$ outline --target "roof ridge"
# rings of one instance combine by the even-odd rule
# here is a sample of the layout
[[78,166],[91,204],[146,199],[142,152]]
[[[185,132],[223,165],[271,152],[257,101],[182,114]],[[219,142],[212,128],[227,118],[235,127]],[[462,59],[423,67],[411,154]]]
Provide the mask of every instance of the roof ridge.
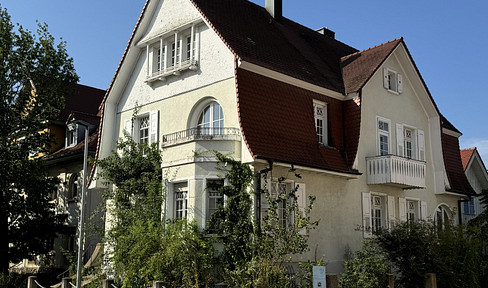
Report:
[[396,41],[402,41],[403,43],[403,37],[398,37],[398,38],[385,42],[363,50],[341,57],[341,60],[345,60],[349,58],[364,52],[381,47]]

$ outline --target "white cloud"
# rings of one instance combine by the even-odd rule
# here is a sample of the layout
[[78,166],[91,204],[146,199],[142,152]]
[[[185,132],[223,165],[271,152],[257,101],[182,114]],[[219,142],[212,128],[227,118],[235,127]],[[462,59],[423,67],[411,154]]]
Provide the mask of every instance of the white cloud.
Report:
[[476,147],[480,155],[483,160],[483,162],[488,163],[488,139],[478,139],[474,138],[468,139],[462,139],[462,137],[461,136],[460,143],[460,148],[463,149],[471,148]]

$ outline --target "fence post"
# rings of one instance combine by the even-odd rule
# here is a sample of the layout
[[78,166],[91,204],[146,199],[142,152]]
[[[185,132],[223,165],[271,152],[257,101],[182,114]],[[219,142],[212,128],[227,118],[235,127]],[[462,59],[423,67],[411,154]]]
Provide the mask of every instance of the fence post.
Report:
[[329,288],[338,288],[338,275],[334,274],[326,274],[326,287]]
[[104,288],[112,288],[113,280],[111,279],[107,279],[103,280],[102,288],[103,287]]
[[163,282],[161,281],[154,281],[153,284],[153,286],[151,287],[156,288],[165,288],[165,286],[163,286]]
[[38,278],[35,276],[30,276],[28,277],[27,288],[37,288],[37,283],[36,285],[35,280]]
[[386,275],[388,276],[388,286],[389,288],[393,288],[395,287],[394,284],[394,275],[390,274]]
[[71,288],[70,284],[72,279],[69,277],[64,277],[63,279],[62,277],[61,288]]
[[432,273],[428,273],[427,276],[425,286],[427,288],[437,288],[436,275],[437,274]]

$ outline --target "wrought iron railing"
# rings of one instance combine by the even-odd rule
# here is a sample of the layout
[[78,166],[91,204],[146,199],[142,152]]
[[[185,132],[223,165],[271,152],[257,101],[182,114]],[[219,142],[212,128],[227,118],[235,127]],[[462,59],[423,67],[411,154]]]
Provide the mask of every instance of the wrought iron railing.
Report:
[[210,140],[227,139],[227,136],[240,136],[240,128],[230,128],[226,127],[218,128],[197,127],[188,129],[169,134],[163,135],[162,140],[162,145],[167,145],[196,140]]

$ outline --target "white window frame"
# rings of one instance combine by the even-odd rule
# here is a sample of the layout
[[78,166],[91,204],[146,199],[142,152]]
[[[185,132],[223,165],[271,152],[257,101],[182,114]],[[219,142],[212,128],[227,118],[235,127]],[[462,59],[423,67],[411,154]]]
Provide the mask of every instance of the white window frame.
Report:
[[[396,123],[397,151],[397,155],[403,157],[417,160],[421,161],[425,161],[425,135],[424,131],[413,126],[407,125],[408,124]],[[407,155],[408,153],[407,143],[411,143],[411,155]],[[407,141],[406,136],[407,131],[410,131],[410,141]]]
[[401,74],[390,68],[384,68],[384,88],[391,92],[395,94],[398,94],[403,92],[403,79],[402,74]]
[[[202,109],[198,110],[198,114],[196,118],[196,122],[195,127],[200,129],[199,134],[206,135],[220,135],[224,133],[224,128],[225,126],[223,109],[221,105],[216,101],[210,101],[203,106]],[[200,123],[200,119],[203,119],[202,116],[208,107],[209,111],[209,122],[204,122]],[[219,109],[218,113],[219,113],[221,117],[214,121],[215,111],[216,104]],[[218,125],[215,124],[218,123]]]
[[66,130],[66,134],[65,147],[68,148],[76,146],[77,142],[78,135],[78,125],[73,123],[69,123],[71,124],[68,124]]
[[[327,146],[328,144],[328,107],[327,103],[317,100],[313,99],[314,117],[314,122],[317,135],[318,141],[321,145]],[[322,127],[318,126],[320,121],[322,123]]]
[[[267,188],[269,192],[271,200],[275,200],[279,198],[281,193],[277,193],[281,186],[286,186],[285,196],[287,196],[278,203],[277,212],[278,217],[279,225],[283,228],[290,224],[294,223],[294,214],[290,215],[286,215],[283,213],[287,212],[289,202],[292,200],[287,197],[298,185],[298,190],[294,193],[297,198],[298,209],[301,211],[305,211],[306,200],[305,197],[305,184],[301,183],[296,183],[293,181],[288,179],[280,181],[276,178],[267,178]],[[261,223],[263,224],[265,219],[269,213],[269,203],[267,199],[264,191],[260,193],[261,201]],[[264,178],[262,181],[262,188],[264,188]]]
[[[395,216],[395,196],[390,196],[384,193],[374,192],[362,192],[362,222],[363,236],[366,238],[371,238],[376,229],[391,229],[394,225],[396,219]],[[375,216],[373,212],[375,208],[373,204],[373,200],[374,202],[377,196],[382,200],[379,208],[380,214],[380,224],[379,228],[374,221]]]
[[148,117],[149,120],[148,125],[148,133],[147,142],[148,146],[159,142],[159,110],[153,110],[148,112],[142,113],[138,115],[134,118],[126,119],[124,121],[124,130],[130,138],[131,137],[136,143],[141,143],[141,137],[140,130],[141,120]]
[[[188,219],[188,215],[189,189],[188,181],[183,181],[185,182],[178,182],[172,183],[172,197],[173,217],[175,219],[184,219],[182,218]],[[177,197],[177,193],[183,193],[184,198],[181,198]],[[178,209],[178,202],[182,200],[182,205],[180,209]],[[180,184],[183,189],[179,189]],[[179,213],[183,213],[180,216]]]
[[[157,80],[164,81],[167,76],[174,75],[179,75],[182,70],[197,70],[199,50],[198,50],[200,38],[198,26],[200,21],[193,21],[192,23],[188,23],[174,30],[160,34],[160,36],[143,42],[142,45],[146,44],[146,53],[147,77],[146,82],[150,83]],[[158,48],[160,52],[158,54]]]
[[[376,136],[377,146],[377,152],[379,156],[383,156],[390,155],[392,154],[391,147],[391,120],[380,116],[376,116],[376,132],[377,138]],[[388,143],[388,150],[386,154],[382,154],[381,139],[382,136],[387,137]],[[384,130],[385,129],[380,129],[380,122],[382,122],[388,124],[388,131]]]
[[[213,213],[218,209],[218,205],[220,201],[225,201],[225,196],[219,191],[210,191],[210,188],[208,184],[210,182],[216,182],[220,181],[222,185],[225,185],[225,179],[219,178],[206,178],[204,181],[204,196],[206,201],[204,211],[206,212],[204,218],[205,222],[203,227],[207,227],[206,226],[209,222]],[[215,205],[214,211],[212,211],[211,204],[213,198],[216,202],[215,201],[216,207]],[[214,193],[213,195],[211,194]],[[219,195],[216,194],[218,193]]]

